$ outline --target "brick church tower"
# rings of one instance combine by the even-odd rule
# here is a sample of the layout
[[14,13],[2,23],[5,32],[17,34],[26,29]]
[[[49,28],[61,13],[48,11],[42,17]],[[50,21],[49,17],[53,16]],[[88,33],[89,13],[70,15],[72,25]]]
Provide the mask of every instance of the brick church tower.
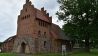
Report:
[[[49,37],[50,37],[49,33],[51,22],[52,24],[52,19],[53,18],[49,17],[49,14],[45,12],[47,11],[43,9],[45,8],[41,8],[41,10],[39,10],[33,7],[35,6],[31,5],[31,1],[27,0],[26,0],[26,4],[23,5],[23,9],[21,11],[19,17],[18,15],[18,20],[17,25],[18,23],[17,34],[17,38],[16,39],[14,48],[15,52],[21,52],[32,53],[39,52],[43,50],[44,51],[50,51],[45,49],[48,49],[50,46],[48,46],[49,45],[51,44],[49,43],[47,42],[49,41],[50,41]],[[47,46],[47,48],[44,48],[46,45],[46,43],[48,43],[48,45]]]
[[60,28],[60,27],[52,23],[52,17],[49,17],[49,12],[48,14],[46,10],[43,9],[45,8],[41,8],[41,10],[40,10],[36,8],[32,5],[31,1],[27,0],[25,1],[27,2],[23,5],[23,9],[21,11],[19,16],[18,14],[17,29],[17,33],[15,37],[12,37],[8,39],[4,42],[4,46],[8,46],[9,42],[11,43],[10,48],[13,48],[11,49],[10,49],[6,47],[2,48],[9,52],[10,51],[18,53],[38,53],[53,52],[61,52],[62,48],[62,45],[66,45],[66,47],[68,46],[68,42],[69,40],[64,34]]

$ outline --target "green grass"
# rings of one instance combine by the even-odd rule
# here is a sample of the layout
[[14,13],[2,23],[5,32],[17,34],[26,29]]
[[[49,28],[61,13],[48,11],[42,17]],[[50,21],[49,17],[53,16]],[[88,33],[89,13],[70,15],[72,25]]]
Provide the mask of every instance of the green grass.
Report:
[[0,56],[16,56],[16,54],[12,53],[0,53]]
[[[92,49],[90,53],[80,52],[82,51],[71,52],[67,53],[67,55],[65,56],[98,56],[98,49]],[[34,54],[31,56],[62,56],[61,53],[46,53],[44,54]],[[14,53],[0,53],[0,56],[18,56]]]
[[36,54],[32,56],[61,56],[61,54],[59,53],[48,53],[46,54]]
[[81,51],[69,53],[68,56],[98,56],[98,49],[91,49],[91,52],[90,53],[82,52]]

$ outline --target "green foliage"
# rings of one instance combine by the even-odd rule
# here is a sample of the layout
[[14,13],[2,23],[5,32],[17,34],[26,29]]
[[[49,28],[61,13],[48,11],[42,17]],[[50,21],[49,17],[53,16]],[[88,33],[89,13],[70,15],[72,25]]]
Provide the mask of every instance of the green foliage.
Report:
[[[57,11],[56,15],[57,13],[59,20],[64,20],[62,21],[67,22],[63,27],[63,29],[66,33],[67,34],[71,36],[71,37],[75,39],[79,39],[80,41],[85,40],[85,45],[86,49],[89,48],[90,44],[89,46],[90,42],[92,42],[96,40],[94,39],[98,39],[97,37],[98,35],[98,18],[97,20],[98,16],[98,0],[58,0],[58,2],[60,5],[60,9],[61,10]],[[73,37],[74,36],[76,37]]]

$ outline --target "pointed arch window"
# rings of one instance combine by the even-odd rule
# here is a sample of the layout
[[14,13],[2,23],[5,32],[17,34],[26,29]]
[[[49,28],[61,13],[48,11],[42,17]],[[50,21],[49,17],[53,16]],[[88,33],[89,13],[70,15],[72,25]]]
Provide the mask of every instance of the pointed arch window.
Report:
[[44,37],[46,37],[46,32],[44,32]]
[[38,35],[40,38],[41,34],[41,31],[38,31]]
[[27,12],[27,9],[24,10]]
[[46,48],[46,41],[44,41],[44,48]]

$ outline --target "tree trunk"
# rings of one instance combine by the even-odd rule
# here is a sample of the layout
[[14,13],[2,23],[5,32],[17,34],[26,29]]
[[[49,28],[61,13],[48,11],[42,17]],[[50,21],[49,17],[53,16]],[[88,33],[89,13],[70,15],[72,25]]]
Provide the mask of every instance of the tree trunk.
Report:
[[88,32],[86,32],[85,39],[85,50],[86,52],[90,52],[90,48],[89,41],[89,36]]

